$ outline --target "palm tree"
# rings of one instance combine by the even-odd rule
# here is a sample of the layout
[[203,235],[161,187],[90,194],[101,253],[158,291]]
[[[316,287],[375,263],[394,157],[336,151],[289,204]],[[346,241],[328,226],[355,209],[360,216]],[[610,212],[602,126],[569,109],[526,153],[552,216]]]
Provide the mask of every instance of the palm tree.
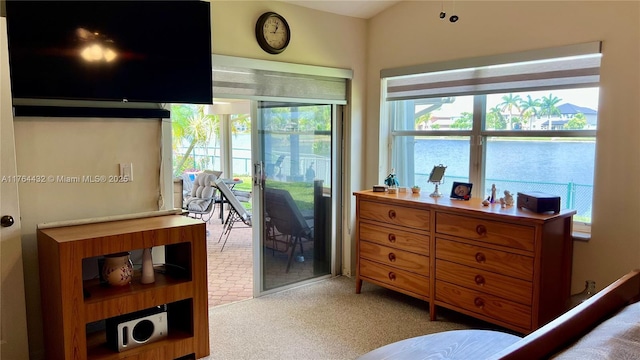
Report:
[[526,100],[521,100],[520,105],[521,116],[524,120],[525,118],[529,119],[529,130],[533,129],[532,128],[532,124],[533,120],[538,114],[539,109],[541,105],[540,99],[534,99],[528,94]]
[[[251,127],[251,118],[249,114],[232,114],[230,120],[232,124],[231,128],[232,134],[237,135],[238,133],[238,129],[246,129],[246,131],[250,131]],[[243,132],[245,131],[240,131]]]
[[513,110],[516,109],[520,113],[520,104],[522,101],[521,97],[518,95],[509,94],[502,97],[503,102],[497,105],[503,110],[507,110],[509,114],[507,129],[511,131],[512,127],[511,123],[513,116]]
[[432,117],[432,113],[428,111],[428,113],[423,114],[415,118],[415,129],[422,129],[423,124],[424,128],[428,128]]
[[488,129],[500,130],[506,128],[506,121],[504,117],[501,112],[502,111],[499,106],[494,106],[496,107],[491,108],[487,114],[485,128]]
[[552,124],[551,115],[559,115],[560,113],[559,109],[556,106],[556,104],[563,100],[555,96],[550,93],[548,97],[544,95],[541,100],[540,111],[540,115],[548,115],[548,130],[552,130]]
[[299,131],[311,131],[330,130],[331,126],[331,122],[326,120],[331,118],[331,106],[322,105],[320,106],[305,106],[301,112],[299,116],[298,121]]
[[173,142],[172,146],[175,155],[178,146],[184,141],[189,142],[189,146],[181,158],[176,159],[174,170],[174,176],[180,176],[187,160],[196,146],[206,145],[213,134],[219,132],[219,121],[217,116],[205,114],[204,105],[171,105],[171,112]]
[[265,130],[291,130],[296,126],[292,123],[291,114],[291,108],[287,107],[283,107],[279,108],[274,108],[262,109],[266,114],[262,117],[266,120],[264,125]]

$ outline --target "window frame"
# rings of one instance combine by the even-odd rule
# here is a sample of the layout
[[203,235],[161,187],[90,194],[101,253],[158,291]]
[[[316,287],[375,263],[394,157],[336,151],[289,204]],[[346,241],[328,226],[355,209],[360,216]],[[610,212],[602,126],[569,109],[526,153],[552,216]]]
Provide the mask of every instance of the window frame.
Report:
[[[381,146],[385,141],[388,148],[387,153],[380,156],[381,165],[393,163],[395,146],[400,137],[423,137],[436,136],[445,138],[450,137],[469,137],[469,182],[476,184],[472,192],[473,197],[483,197],[485,187],[485,174],[488,138],[534,138],[538,137],[569,138],[582,137],[593,138],[597,147],[597,129],[573,130],[515,130],[485,129],[487,95],[493,92],[484,92],[459,94],[454,96],[473,96],[472,128],[463,130],[436,130],[426,129],[398,130],[394,128],[395,124],[392,102],[401,100],[422,99],[452,95],[447,93],[431,96],[407,98],[387,99],[388,79],[395,77],[420,74],[435,71],[454,70],[479,64],[483,64],[516,62],[529,57],[540,59],[559,57],[557,55],[576,55],[572,51],[593,53],[593,49],[597,46],[599,51],[601,44],[597,42],[530,52],[458,60],[446,63],[428,64],[396,69],[381,70]],[[574,220],[574,231],[584,234],[581,239],[587,239],[592,224]],[[597,87],[600,91],[600,83],[595,86],[575,84],[574,86],[561,85],[546,87],[548,91]],[[541,90],[539,89],[523,89],[519,90],[509,90],[499,93],[514,93]]]
[[[470,142],[469,165],[469,182],[476,184],[472,191],[472,197],[481,197],[485,195],[482,190],[486,188],[485,179],[485,170],[487,146],[487,138],[534,138],[538,137],[571,138],[581,137],[594,138],[597,145],[597,130],[590,129],[584,130],[486,130],[485,127],[487,94],[474,94],[473,99],[472,128],[468,130],[394,130],[394,122],[391,107],[388,103],[384,106],[386,113],[389,137],[388,163],[392,163],[396,141],[401,137],[431,137],[436,136],[444,138],[451,137],[468,137]],[[573,220],[574,230],[581,233],[590,233],[591,223]]]

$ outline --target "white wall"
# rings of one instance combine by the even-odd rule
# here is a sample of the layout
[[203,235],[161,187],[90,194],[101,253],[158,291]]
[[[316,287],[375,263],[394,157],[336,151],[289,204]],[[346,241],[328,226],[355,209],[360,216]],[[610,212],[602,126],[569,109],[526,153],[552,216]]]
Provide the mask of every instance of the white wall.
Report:
[[160,143],[161,121],[157,119],[96,119],[74,118],[25,118],[19,117],[14,120],[16,145],[17,173],[21,175],[70,176],[119,175],[119,163],[133,163],[133,183],[66,183],[48,182],[44,184],[19,183],[19,198],[22,222],[22,246],[24,266],[29,345],[31,358],[43,358],[43,342],[40,293],[40,281],[47,281],[39,278],[36,227],[38,223],[144,212],[158,210],[160,159]]
[[[368,60],[367,75],[368,79],[366,133],[366,187],[378,183],[386,175],[387,165],[378,161],[379,153],[386,151],[385,136],[379,137],[380,99],[380,70],[388,68],[565,45],[603,40],[598,138],[596,153],[592,239],[587,243],[575,242],[572,286],[574,292],[583,288],[585,279],[594,279],[599,290],[631,269],[640,268],[640,188],[634,185],[640,180],[640,109],[638,101],[640,94],[640,3],[627,1],[455,1],[455,11],[461,19],[455,24],[437,18],[443,2],[403,1],[373,18],[369,25],[367,55]],[[444,2],[446,11],[451,14],[453,9],[452,2]]]

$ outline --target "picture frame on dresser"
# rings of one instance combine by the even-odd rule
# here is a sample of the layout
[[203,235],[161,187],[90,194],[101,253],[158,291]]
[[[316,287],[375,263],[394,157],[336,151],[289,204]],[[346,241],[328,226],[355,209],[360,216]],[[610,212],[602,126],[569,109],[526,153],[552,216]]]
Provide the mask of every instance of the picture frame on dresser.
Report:
[[452,188],[450,196],[452,199],[467,200],[471,199],[471,193],[473,184],[471,183],[457,182],[453,182]]

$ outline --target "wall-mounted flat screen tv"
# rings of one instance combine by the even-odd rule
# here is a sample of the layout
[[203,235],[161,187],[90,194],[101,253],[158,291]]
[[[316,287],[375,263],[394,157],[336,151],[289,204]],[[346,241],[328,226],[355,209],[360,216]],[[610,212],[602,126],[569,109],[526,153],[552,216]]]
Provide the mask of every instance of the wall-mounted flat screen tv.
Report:
[[6,4],[6,12],[12,94],[14,98],[82,100],[169,103],[212,103],[211,30],[210,6],[208,2],[192,0],[174,1],[37,1],[9,0]]

